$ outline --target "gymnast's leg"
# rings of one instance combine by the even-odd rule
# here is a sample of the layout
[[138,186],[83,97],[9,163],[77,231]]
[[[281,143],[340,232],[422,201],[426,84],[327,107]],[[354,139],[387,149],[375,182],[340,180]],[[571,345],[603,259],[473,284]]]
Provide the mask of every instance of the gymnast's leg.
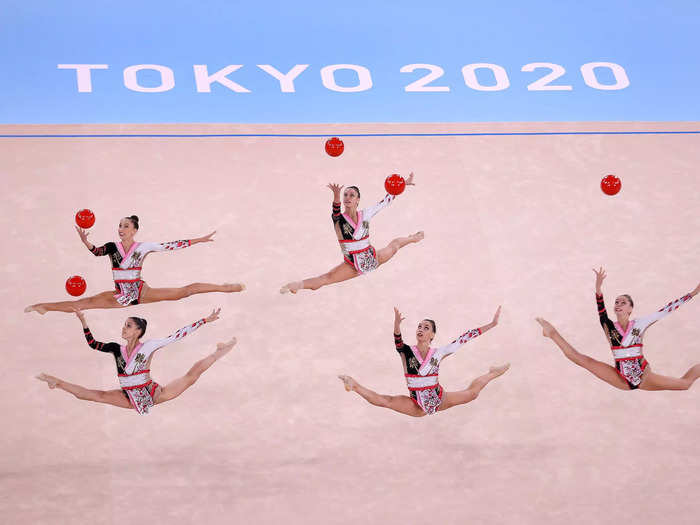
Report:
[[544,336],[552,339],[568,359],[578,365],[590,372],[600,379],[619,389],[629,390],[630,388],[626,380],[622,378],[614,367],[606,363],[599,361],[579,352],[565,340],[549,322],[541,318],[536,318],[537,322],[542,326]]
[[35,377],[47,383],[50,389],[58,388],[72,394],[78,399],[108,404],[122,408],[132,408],[130,402],[124,395],[122,390],[110,390],[108,391],[88,389],[81,386],[69,383],[53,376],[42,373]]
[[173,301],[182,299],[197,294],[216,292],[230,293],[235,292],[240,292],[246,289],[245,285],[240,283],[225,283],[221,285],[206,283],[194,283],[182,287],[172,288],[152,288],[144,283],[139,302],[143,304],[164,301]]
[[160,393],[155,396],[154,404],[159,404],[173,399],[177,397],[194,384],[205,371],[209,368],[219,359],[228,353],[236,343],[236,337],[225,343],[218,343],[216,351],[203,359],[195,363],[189,371],[183,376],[161,387]]
[[355,277],[360,274],[351,266],[344,261],[326,273],[319,276],[307,279],[301,281],[291,282],[287,284],[280,289],[280,293],[285,293],[290,292],[295,294],[299,290],[303,289],[316,290],[324,286],[344,281]]
[[644,371],[642,381],[639,388],[643,390],[688,390],[700,376],[700,364],[696,364],[687,371],[682,377],[678,378],[660,375],[651,371],[649,365]]
[[424,232],[420,231],[406,237],[397,238],[393,240],[385,247],[377,251],[377,257],[379,265],[383,264],[393,257],[400,249],[409,244],[420,242],[424,237]]
[[505,373],[509,368],[511,364],[507,364],[497,367],[490,367],[489,372],[477,378],[464,390],[453,392],[444,392],[443,399],[438,409],[440,411],[459,405],[465,404],[477,399],[480,392],[489,382]]
[[115,291],[108,291],[92,296],[76,300],[48,303],[39,303],[26,307],[24,313],[35,311],[42,315],[49,311],[56,311],[72,313],[76,308],[80,310],[99,309],[118,308],[122,306],[118,302],[114,296]]
[[364,387],[355,381],[351,376],[341,375],[337,377],[342,380],[347,391],[354,391],[371,404],[375,406],[387,408],[403,414],[415,417],[420,417],[426,414],[410,397],[403,395],[392,396],[379,394]]

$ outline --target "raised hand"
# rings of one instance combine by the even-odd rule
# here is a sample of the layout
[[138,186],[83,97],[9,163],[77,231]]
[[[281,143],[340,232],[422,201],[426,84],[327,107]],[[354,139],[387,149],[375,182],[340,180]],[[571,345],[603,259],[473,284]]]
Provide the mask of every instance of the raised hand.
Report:
[[210,323],[219,319],[219,315],[221,310],[221,308],[215,308],[217,309],[213,309],[212,313],[207,317],[205,319],[206,323]]
[[88,244],[88,240],[87,238],[90,232],[86,230],[81,228],[76,225],[75,228],[79,235],[82,242],[86,244]]
[[217,231],[214,231],[209,234],[205,236],[201,237],[196,240],[198,242],[212,242],[215,240],[211,237],[213,237],[216,232]]
[[395,313],[394,322],[394,332],[396,333],[400,333],[400,323],[406,318],[402,316],[402,315],[400,311],[395,307],[394,308],[394,315]]
[[415,173],[411,172],[406,180],[406,186],[411,186],[416,184],[413,181],[414,178],[414,174]]
[[593,270],[596,275],[596,293],[599,294],[601,293],[601,289],[603,281],[606,277],[606,273],[602,266],[597,270],[593,269]]
[[690,291],[690,295],[694,297],[696,295],[700,292],[700,284],[697,285],[695,289],[691,292]]
[[339,202],[340,200],[340,195],[341,191],[344,186],[342,185],[336,184],[334,183],[330,183],[326,186],[333,191],[334,196],[334,200]]
[[498,324],[499,318],[501,311],[501,307],[500,304],[495,313],[491,323],[492,326],[496,326]]

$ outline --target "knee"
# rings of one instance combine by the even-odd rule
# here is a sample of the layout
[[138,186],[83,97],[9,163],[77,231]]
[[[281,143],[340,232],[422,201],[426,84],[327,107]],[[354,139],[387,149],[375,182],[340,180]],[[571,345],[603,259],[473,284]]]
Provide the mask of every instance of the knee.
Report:
[[190,387],[198,380],[202,373],[202,371],[198,370],[189,370],[191,371],[187,372],[185,376],[186,388]]
[[194,294],[198,283],[195,283],[187,285],[183,288],[183,296],[185,297],[189,297]]
[[104,392],[93,390],[86,390],[75,393],[75,397],[81,400],[97,401],[101,401],[104,397]]
[[466,391],[465,402],[467,403],[476,400],[479,396],[479,391],[473,390],[468,390]]
[[386,408],[391,408],[394,399],[393,396],[384,395],[380,395],[375,399],[369,402],[376,406]]

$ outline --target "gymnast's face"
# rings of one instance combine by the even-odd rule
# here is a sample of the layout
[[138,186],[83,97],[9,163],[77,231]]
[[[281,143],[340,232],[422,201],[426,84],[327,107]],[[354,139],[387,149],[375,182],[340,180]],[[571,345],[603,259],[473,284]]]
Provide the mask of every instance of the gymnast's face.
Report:
[[133,238],[137,231],[131,219],[125,217],[120,220],[118,228],[118,234],[121,241],[127,240],[131,240]]
[[629,316],[631,313],[633,308],[629,300],[626,296],[622,295],[623,296],[618,296],[615,300],[614,310],[617,315],[625,315]]
[[344,190],[343,197],[343,203],[346,208],[355,209],[357,208],[360,199],[357,192],[354,188],[348,188]]
[[430,344],[435,336],[435,332],[433,331],[432,324],[427,320],[422,320],[418,325],[416,333],[416,336],[418,343],[426,343]]
[[141,334],[141,330],[131,318],[127,318],[122,329],[122,339],[130,340],[134,338],[139,339]]

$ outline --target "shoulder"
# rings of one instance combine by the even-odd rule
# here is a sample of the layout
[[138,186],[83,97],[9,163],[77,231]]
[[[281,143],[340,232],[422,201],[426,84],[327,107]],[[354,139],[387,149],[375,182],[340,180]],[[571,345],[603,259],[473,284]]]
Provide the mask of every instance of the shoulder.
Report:
[[116,354],[120,354],[121,350],[121,346],[119,343],[113,342],[109,342],[104,345],[103,349],[108,352]]
[[107,253],[112,253],[117,252],[117,246],[115,242],[110,242],[112,241],[105,243],[105,246]]

